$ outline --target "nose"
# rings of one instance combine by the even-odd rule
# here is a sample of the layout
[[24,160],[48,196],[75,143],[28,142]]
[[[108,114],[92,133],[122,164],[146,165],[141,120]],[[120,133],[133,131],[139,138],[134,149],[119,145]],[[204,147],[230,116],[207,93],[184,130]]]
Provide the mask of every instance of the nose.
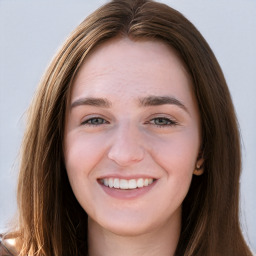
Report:
[[110,147],[108,154],[108,158],[115,162],[117,164],[122,167],[125,167],[139,162],[144,159],[145,152],[144,148],[142,144],[142,140],[140,132],[137,128],[133,127],[133,128],[128,125],[123,125],[122,127],[118,127],[114,134],[111,146]]

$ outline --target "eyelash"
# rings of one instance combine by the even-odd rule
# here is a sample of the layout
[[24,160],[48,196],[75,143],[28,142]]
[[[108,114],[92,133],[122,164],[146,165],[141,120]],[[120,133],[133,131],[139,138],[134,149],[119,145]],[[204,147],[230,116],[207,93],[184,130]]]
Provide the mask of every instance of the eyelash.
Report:
[[[174,126],[176,126],[178,123],[175,121],[165,117],[157,117],[155,118],[154,118],[147,122],[148,123],[156,126],[162,128]],[[160,122],[163,122],[164,120],[165,124],[161,123],[163,124],[157,124],[156,121],[157,119],[158,121],[161,120]]]
[[[175,126],[178,124],[177,122],[168,118],[164,117],[157,117],[152,119],[149,121],[145,123],[147,124],[154,125],[161,128]],[[81,125],[96,126],[104,125],[110,123],[103,118],[99,117],[92,117],[82,122]],[[165,121],[164,122],[166,123],[158,124],[156,122],[157,120],[161,122]],[[97,123],[100,119],[102,121],[99,123]],[[96,123],[95,123],[92,122],[96,121]]]
[[[106,124],[109,122],[104,119],[100,117],[93,117],[91,118],[90,118],[82,122],[81,125],[95,126],[99,126],[105,124]],[[103,122],[101,123],[91,123],[94,121],[97,120],[99,121],[100,120]]]

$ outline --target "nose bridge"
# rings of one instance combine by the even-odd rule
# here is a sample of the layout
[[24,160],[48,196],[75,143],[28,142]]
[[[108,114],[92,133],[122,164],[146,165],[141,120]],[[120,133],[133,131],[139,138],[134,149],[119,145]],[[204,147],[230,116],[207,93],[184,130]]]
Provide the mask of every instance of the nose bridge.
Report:
[[109,159],[115,161],[118,165],[122,166],[126,166],[140,161],[144,158],[144,151],[142,135],[140,132],[139,128],[132,124],[128,122],[127,122],[120,125],[115,129],[111,146],[110,147],[108,154]]

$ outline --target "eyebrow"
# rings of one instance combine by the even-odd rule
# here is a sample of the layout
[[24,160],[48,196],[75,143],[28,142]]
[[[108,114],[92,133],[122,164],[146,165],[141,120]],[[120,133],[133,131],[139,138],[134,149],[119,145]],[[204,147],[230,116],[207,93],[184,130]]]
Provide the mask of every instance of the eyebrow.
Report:
[[85,105],[94,106],[99,107],[110,108],[112,104],[111,103],[111,102],[106,99],[102,98],[97,98],[90,97],[86,98],[81,98],[75,101],[71,104],[71,109],[78,106]]
[[167,104],[174,105],[175,105],[181,108],[187,112],[189,113],[189,112],[186,106],[180,101],[177,98],[169,96],[148,96],[150,97],[142,98],[140,100],[140,105],[144,107],[151,106],[158,106]]
[[[142,107],[157,106],[169,104],[171,105],[175,105],[181,108],[187,112],[188,114],[189,112],[185,105],[180,101],[177,98],[169,96],[147,96],[149,97],[141,98],[139,100],[139,105]],[[100,107],[106,108],[110,108],[113,104],[108,100],[104,98],[84,97],[86,98],[81,98],[74,101],[71,105],[71,109],[78,106],[86,105]]]

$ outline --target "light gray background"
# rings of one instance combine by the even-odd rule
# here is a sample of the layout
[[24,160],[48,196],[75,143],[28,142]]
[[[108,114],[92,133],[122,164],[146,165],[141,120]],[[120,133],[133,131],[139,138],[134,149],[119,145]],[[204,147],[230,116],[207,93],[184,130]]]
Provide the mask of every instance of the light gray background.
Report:
[[[66,37],[89,13],[107,1],[101,0],[68,0],[57,1],[51,0],[0,0],[0,232],[4,230],[7,222],[15,212],[16,208],[15,196],[18,167],[18,153],[24,127],[24,113],[28,106],[40,78],[52,57]],[[165,0],[164,2],[180,11],[196,25],[211,46],[217,57],[223,70],[231,92],[241,128],[243,153],[243,173],[241,179],[241,222],[245,236],[254,251],[256,251],[256,168],[256,99],[256,0]]]

